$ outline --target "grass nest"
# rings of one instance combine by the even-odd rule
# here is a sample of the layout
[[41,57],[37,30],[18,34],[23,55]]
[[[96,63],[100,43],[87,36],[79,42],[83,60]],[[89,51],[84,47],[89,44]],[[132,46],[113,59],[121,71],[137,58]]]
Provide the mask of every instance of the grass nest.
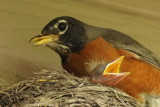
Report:
[[125,93],[117,89],[110,87],[103,86],[99,84],[93,84],[88,81],[87,78],[79,78],[74,76],[63,70],[56,71],[48,70],[43,70],[39,72],[38,72],[34,78],[20,82],[9,88],[0,91],[0,105],[3,106],[24,106],[26,107],[31,106],[29,107],[36,106],[44,106],[65,107],[141,107],[140,103],[136,101],[136,100]]

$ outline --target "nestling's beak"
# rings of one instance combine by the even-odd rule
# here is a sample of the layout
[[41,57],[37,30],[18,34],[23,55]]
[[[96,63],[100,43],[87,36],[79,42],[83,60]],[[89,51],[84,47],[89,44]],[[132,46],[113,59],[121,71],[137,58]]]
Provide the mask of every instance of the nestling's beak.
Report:
[[129,72],[124,72],[120,73],[120,67],[124,58],[124,56],[121,56],[121,57],[112,62],[108,64],[107,65],[104,70],[102,76],[100,76],[97,78],[91,79],[94,81],[92,82],[99,83],[106,85],[113,86],[120,82],[122,80],[131,73]]
[[105,82],[107,86],[108,85],[112,85],[111,86],[115,85],[125,78],[127,76],[131,73],[130,72],[126,72],[120,73],[120,67],[124,58],[124,56],[121,56],[121,57],[114,61],[108,64],[105,69],[103,73],[103,78],[107,78],[103,80],[107,81]]
[[120,68],[122,62],[124,58],[124,56],[121,56],[121,57],[108,64],[107,65],[103,73],[103,75],[112,74],[116,73],[117,75],[120,71],[119,72]]
[[34,37],[28,42],[30,43],[34,43],[32,44],[37,46],[38,45],[42,45],[52,42],[57,42],[59,38],[59,35],[44,35],[46,36],[42,35],[39,35]]

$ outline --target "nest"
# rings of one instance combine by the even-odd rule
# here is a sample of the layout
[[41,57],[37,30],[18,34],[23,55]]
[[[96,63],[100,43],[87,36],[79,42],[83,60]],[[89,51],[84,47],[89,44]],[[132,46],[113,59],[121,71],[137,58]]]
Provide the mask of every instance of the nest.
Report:
[[35,77],[29,80],[22,81],[15,85],[7,89],[0,91],[0,105],[3,106],[23,106],[27,107],[38,106],[45,106],[64,107],[140,107],[141,105],[136,100],[125,93],[117,89],[100,85],[101,84],[93,84],[88,81],[87,78],[79,78],[72,75],[63,70],[58,71],[44,70],[38,73],[37,73]]

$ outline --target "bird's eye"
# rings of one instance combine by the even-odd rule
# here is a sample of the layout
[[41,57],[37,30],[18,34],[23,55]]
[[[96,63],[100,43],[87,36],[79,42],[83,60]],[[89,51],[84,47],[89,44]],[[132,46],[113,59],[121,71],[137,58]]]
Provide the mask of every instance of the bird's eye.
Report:
[[65,30],[67,26],[66,23],[62,22],[60,24],[59,22],[58,28],[60,31],[64,31]]

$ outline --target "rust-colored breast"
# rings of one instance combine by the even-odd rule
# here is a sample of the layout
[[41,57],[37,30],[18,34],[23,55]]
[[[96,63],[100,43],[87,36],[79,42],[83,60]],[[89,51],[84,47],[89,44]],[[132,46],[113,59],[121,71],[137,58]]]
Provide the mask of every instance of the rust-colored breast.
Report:
[[160,70],[149,64],[141,60],[137,59],[137,57],[135,57],[135,54],[125,52],[125,50],[120,50],[113,47],[105,40],[103,38],[99,38],[97,39],[92,41],[87,44],[86,45],[84,49],[78,53],[74,53],[70,54],[70,58],[69,58],[67,63],[63,64],[64,69],[65,69],[69,72],[74,74],[77,76],[90,76],[90,72],[86,70],[86,68],[87,64],[91,64],[88,62],[93,59],[100,60],[108,62],[110,62],[114,60],[123,55],[126,56],[122,64],[120,72],[130,72],[132,73],[116,85],[116,87],[121,89],[136,98],[138,98],[138,95],[144,93],[156,94],[160,93]]
[[114,60],[119,57],[119,55],[116,50],[115,48],[114,48],[107,42],[102,38],[97,38],[99,39],[93,40],[87,44],[86,45],[79,53],[74,53],[70,54],[70,58],[69,58],[67,63],[65,64],[63,64],[64,69],[68,70],[67,71],[72,73],[78,76],[89,76],[90,74],[91,73],[87,72],[86,67],[88,63],[89,65],[90,60],[94,59],[97,60],[101,60],[109,62]]
[[139,94],[149,94],[153,95],[160,94],[160,69],[157,68],[141,60],[131,57],[126,57],[123,62],[121,68],[121,72],[131,72],[131,74],[129,75],[124,79],[116,85],[116,87],[121,89],[128,93],[130,95],[136,98],[140,98]]

